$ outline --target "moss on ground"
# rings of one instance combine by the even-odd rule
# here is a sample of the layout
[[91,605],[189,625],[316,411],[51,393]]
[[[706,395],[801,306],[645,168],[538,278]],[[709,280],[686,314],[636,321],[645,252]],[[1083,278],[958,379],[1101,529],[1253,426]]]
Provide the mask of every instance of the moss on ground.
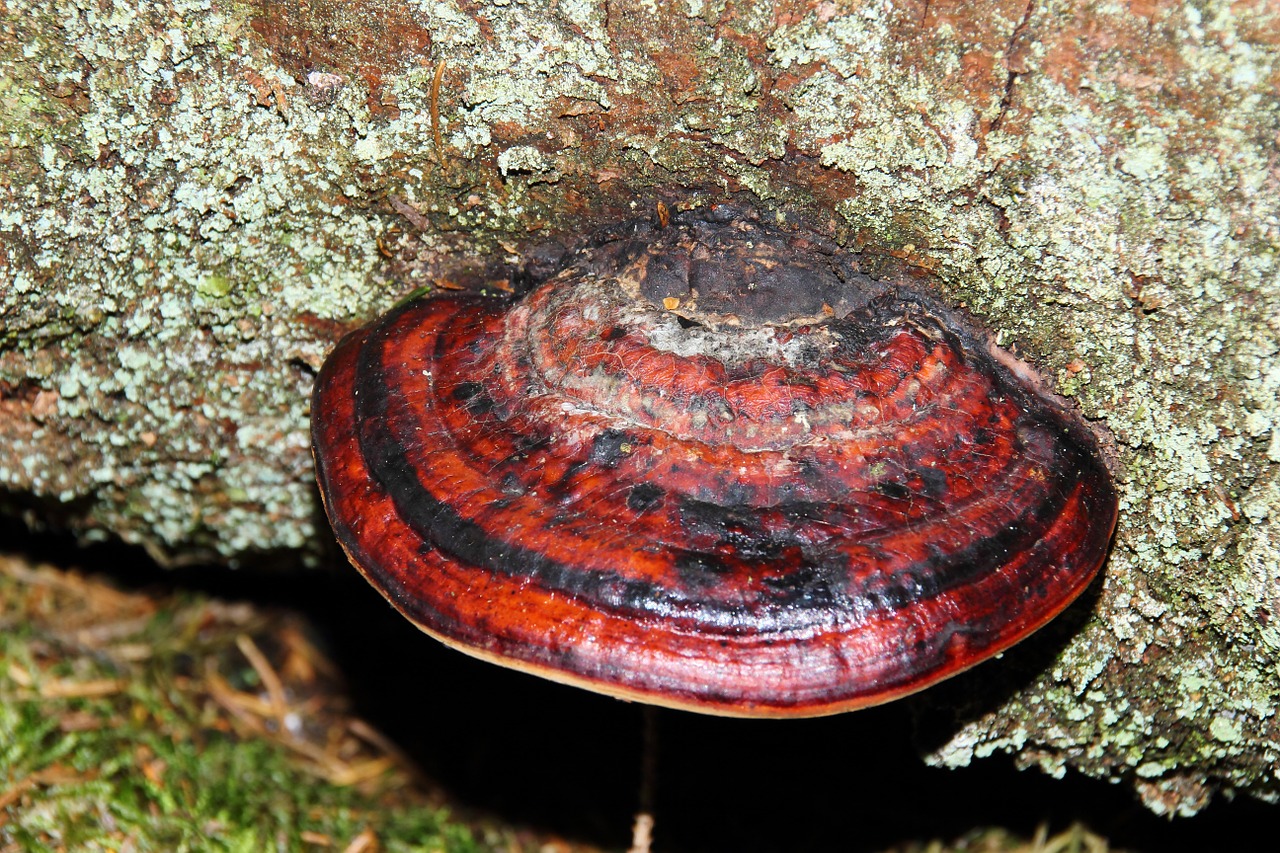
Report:
[[522,850],[532,843],[514,832],[457,821],[436,795],[411,782],[412,769],[402,765],[375,733],[344,711],[342,695],[324,660],[307,641],[300,620],[192,594],[161,596],[123,592],[100,580],[0,555],[0,851],[287,851],[328,850],[441,851]]

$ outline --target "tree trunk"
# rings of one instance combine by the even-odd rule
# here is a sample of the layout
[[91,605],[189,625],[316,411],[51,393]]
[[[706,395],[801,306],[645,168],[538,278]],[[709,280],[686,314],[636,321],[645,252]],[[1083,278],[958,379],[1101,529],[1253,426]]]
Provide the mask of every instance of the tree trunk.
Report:
[[96,537],[115,534],[170,561],[315,558],[329,538],[317,509],[306,425],[316,367],[343,331],[418,287],[500,285],[526,250],[653,210],[729,199],[805,221],[854,249],[898,257],[936,272],[948,298],[981,317],[1110,437],[1123,497],[1115,545],[1097,592],[1026,652],[918,699],[926,714],[942,697],[965,710],[937,724],[930,760],[953,766],[1001,749],[1027,763],[1129,780],[1154,810],[1193,814],[1219,788],[1277,797],[1280,589],[1280,13],[1274,3],[981,0],[974,2],[642,2],[266,2],[9,2],[0,8],[0,127],[8,141],[0,177],[0,482],[7,504]]

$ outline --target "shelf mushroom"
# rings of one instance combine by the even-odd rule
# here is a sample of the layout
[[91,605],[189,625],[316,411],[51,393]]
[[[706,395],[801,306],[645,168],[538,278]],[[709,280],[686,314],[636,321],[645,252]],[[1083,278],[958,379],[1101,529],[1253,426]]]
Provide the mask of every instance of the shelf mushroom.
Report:
[[557,271],[519,300],[455,294],[413,300],[343,339],[322,369],[313,398],[312,431],[320,488],[335,534],[354,564],[394,606],[431,636],[476,657],[629,700],[722,715],[800,717],[857,709],[912,693],[995,655],[1050,621],[1086,588],[1103,562],[1116,518],[1117,497],[1094,436],[1064,402],[1044,390],[1032,369],[996,346],[974,321],[941,303],[917,269],[848,253],[816,234],[764,222],[747,210],[716,206],[600,231],[566,254]]

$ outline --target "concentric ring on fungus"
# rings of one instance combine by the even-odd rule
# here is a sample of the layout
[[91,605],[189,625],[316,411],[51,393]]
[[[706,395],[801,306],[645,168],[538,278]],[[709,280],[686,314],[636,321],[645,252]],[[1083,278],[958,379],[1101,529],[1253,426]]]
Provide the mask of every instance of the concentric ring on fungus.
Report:
[[626,699],[711,713],[748,716],[811,716],[870,706],[920,689],[999,653],[1049,621],[1086,588],[1103,561],[1116,517],[1117,497],[1091,431],[1060,400],[1041,390],[1033,372],[900,271],[876,280],[860,271],[858,258],[809,233],[767,225],[742,210],[718,207],[673,216],[666,228],[635,221],[598,234],[566,257],[557,273],[517,302],[452,294],[410,302],[344,339],[322,369],[312,407],[318,481],[336,534],[356,567],[406,616],[435,638],[478,657]]

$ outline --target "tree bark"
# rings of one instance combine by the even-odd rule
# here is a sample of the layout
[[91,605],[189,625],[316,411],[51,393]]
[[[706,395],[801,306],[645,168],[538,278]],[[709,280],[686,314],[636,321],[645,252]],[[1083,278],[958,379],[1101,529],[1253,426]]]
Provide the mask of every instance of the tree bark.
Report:
[[[1280,356],[1280,12],[1274,3],[1041,0],[822,2],[347,2],[57,2],[0,3],[0,127],[7,141],[0,186],[0,484],[7,504],[94,536],[117,535],[171,561],[317,557],[327,541],[311,476],[306,419],[314,371],[341,333],[416,288],[499,284],[528,249],[655,209],[730,199],[803,220],[857,250],[892,255],[935,271],[950,298],[986,320],[1006,346],[1039,366],[1111,440],[1122,493],[1122,515],[1104,580],[1071,617],[1020,651],[917,700],[938,734],[931,760],[950,766],[1002,749],[1055,774],[1068,767],[1133,783],[1153,810],[1192,814],[1223,787],[1274,799],[1280,734]],[[962,707],[955,719],[933,714],[945,702]]]

